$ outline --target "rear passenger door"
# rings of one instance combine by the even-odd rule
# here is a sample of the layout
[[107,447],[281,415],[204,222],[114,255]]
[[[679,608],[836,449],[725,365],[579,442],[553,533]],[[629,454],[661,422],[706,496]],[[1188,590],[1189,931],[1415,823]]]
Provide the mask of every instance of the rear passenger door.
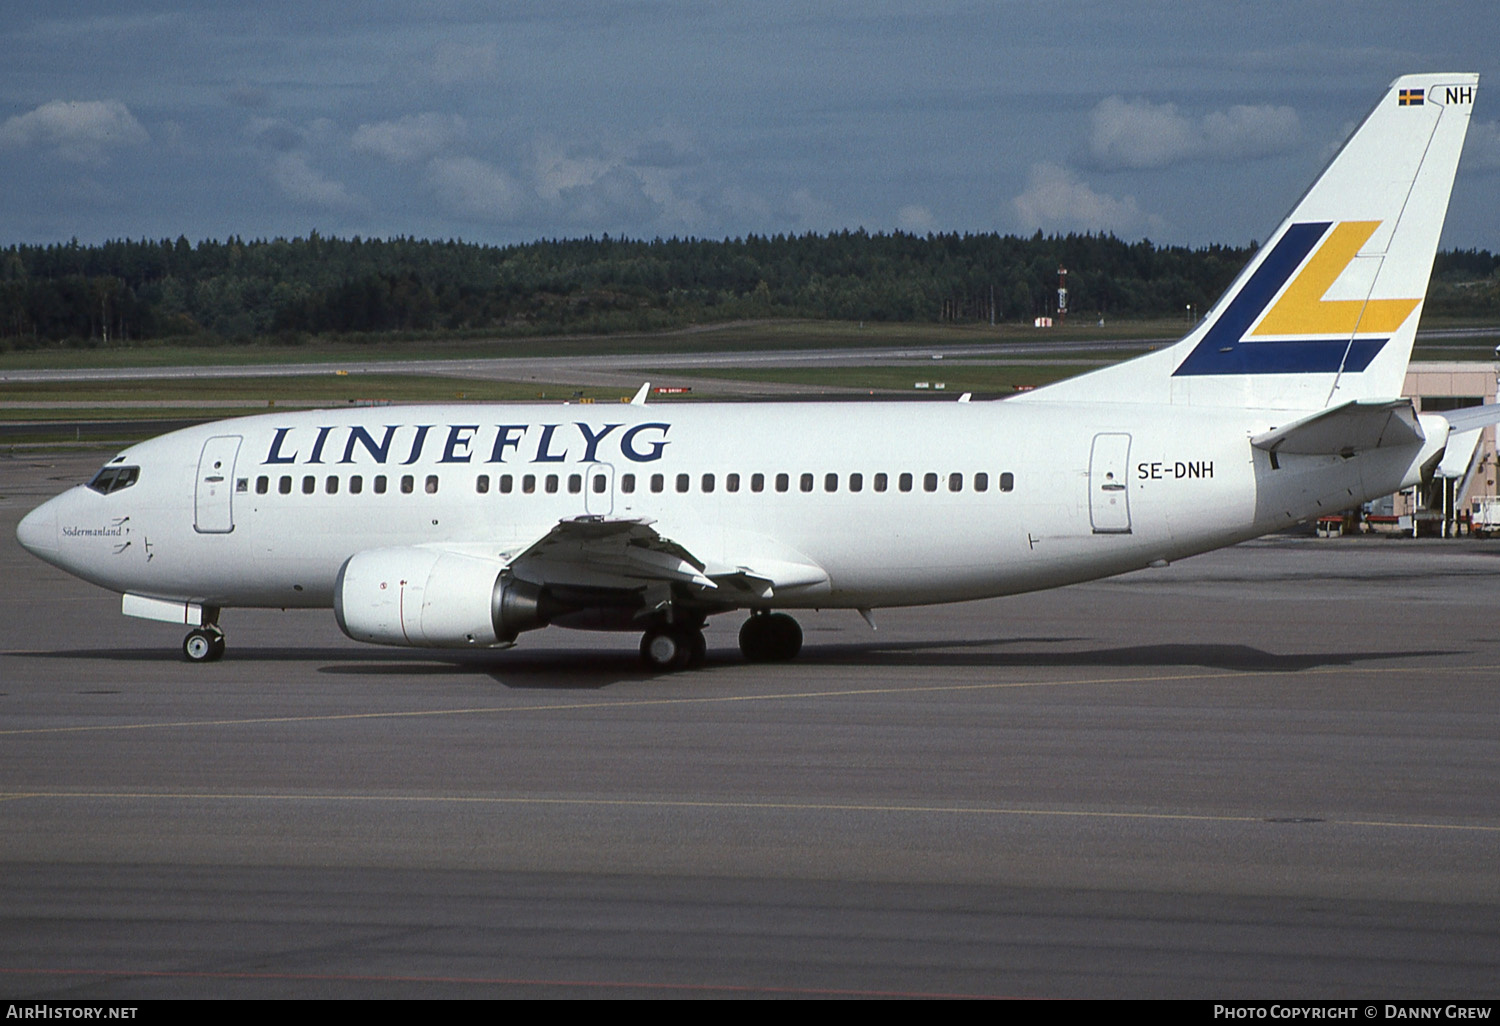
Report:
[[1127,474],[1131,436],[1125,433],[1101,433],[1094,436],[1091,454],[1089,476],[1089,497],[1090,515],[1093,532],[1097,534],[1122,534],[1131,532]]

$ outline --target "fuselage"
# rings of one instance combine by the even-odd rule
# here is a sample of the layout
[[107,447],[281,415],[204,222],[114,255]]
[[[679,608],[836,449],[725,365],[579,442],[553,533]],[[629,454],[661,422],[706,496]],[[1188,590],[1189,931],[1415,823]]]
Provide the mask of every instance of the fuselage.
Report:
[[782,607],[868,607],[946,602],[1014,593],[1106,576],[1222,546],[1393,491],[1409,473],[1415,452],[1380,448],[1354,457],[1284,456],[1277,465],[1248,440],[1288,419],[1286,412],[1101,403],[859,403],[615,405],[442,405],[275,413],[182,430],[129,448],[112,461],[123,487],[79,486],[29,514],[17,534],[29,550],[81,577],[117,592],[223,607],[329,606],[340,567],[356,552],[427,545],[508,562],[561,521],[583,517],[642,520],[704,561],[729,568],[789,563],[821,567],[827,581],[776,595]]

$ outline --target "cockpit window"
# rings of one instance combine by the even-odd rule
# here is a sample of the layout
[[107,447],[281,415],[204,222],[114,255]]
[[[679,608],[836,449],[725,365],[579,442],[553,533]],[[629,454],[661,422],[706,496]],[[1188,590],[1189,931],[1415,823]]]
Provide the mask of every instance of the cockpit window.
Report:
[[106,494],[122,490],[135,484],[139,477],[139,467],[108,465],[99,471],[88,484],[89,488],[101,494]]

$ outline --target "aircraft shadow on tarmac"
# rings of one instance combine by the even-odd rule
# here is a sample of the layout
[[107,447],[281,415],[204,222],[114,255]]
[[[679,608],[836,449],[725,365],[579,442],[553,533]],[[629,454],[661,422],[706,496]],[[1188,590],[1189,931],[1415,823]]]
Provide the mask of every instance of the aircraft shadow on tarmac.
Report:
[[[759,664],[766,669],[796,672],[825,667],[996,669],[1064,668],[1177,668],[1196,667],[1262,673],[1290,673],[1331,666],[1350,666],[1390,660],[1418,661],[1465,653],[1455,650],[1407,649],[1376,651],[1364,649],[1280,654],[1245,645],[1180,643],[1046,651],[1033,646],[1077,643],[1088,639],[1073,637],[1026,637],[963,640],[883,641],[808,644],[790,664]],[[318,663],[316,672],[335,675],[439,677],[482,674],[507,687],[562,690],[597,689],[617,683],[649,680],[661,676],[642,667],[634,649],[522,648],[503,652],[447,653],[388,649],[268,648],[240,647],[227,654],[223,664]],[[26,657],[117,662],[181,662],[170,649],[155,648],[29,652]],[[749,666],[733,648],[711,648],[701,672]],[[198,670],[201,677],[212,678],[215,666]],[[694,673],[679,674],[684,683],[691,683]]]
[[[1350,666],[1387,660],[1422,660],[1461,653],[1445,650],[1348,651],[1278,654],[1243,645],[1205,644],[1170,644],[1063,651],[993,651],[998,646],[1062,643],[1084,639],[1031,638],[925,642],[824,644],[807,646],[793,663],[771,668],[793,673],[813,671],[821,667],[999,669],[1064,668],[1178,668],[1201,667],[1259,673],[1291,673],[1332,666]],[[642,669],[633,652],[538,650],[512,652],[487,659],[466,659],[462,663],[430,664],[430,672],[485,673],[506,687],[567,690],[605,687],[612,683],[655,679],[659,675]],[[319,668],[324,673],[419,673],[413,663],[395,665],[330,665]],[[711,649],[701,672],[749,666],[735,651]],[[680,675],[685,685],[693,682],[693,672]]]

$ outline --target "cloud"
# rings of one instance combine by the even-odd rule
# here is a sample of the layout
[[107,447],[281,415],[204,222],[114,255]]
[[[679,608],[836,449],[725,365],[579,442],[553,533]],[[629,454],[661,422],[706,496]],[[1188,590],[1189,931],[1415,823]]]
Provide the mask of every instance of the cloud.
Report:
[[660,136],[624,145],[596,144],[583,149],[565,147],[549,137],[535,142],[527,169],[539,197],[554,208],[555,216],[588,231],[624,229],[629,224],[632,231],[691,229],[703,223],[706,215],[700,204],[681,190],[682,177],[693,163],[682,144]]
[[290,153],[303,147],[307,141],[307,135],[303,130],[284,120],[271,118],[255,117],[248,122],[245,132],[255,146],[260,149],[281,153]]
[[543,139],[534,144],[531,169],[538,193],[547,200],[559,200],[564,192],[588,185],[599,179],[610,170],[614,162],[602,156],[575,156],[568,153],[555,140]]
[[265,89],[242,82],[227,91],[226,98],[231,104],[242,107],[255,109],[267,107],[271,101],[270,95]]
[[466,128],[465,120],[457,115],[445,115],[433,113],[404,116],[397,120],[363,124],[356,128],[351,139],[351,145],[356,151],[381,157],[394,163],[410,163],[434,157],[464,135]]
[[427,168],[427,183],[442,204],[458,215],[494,222],[514,221],[525,205],[525,194],[514,178],[492,164],[470,157],[433,158]]
[[1032,166],[1027,188],[1012,201],[1018,226],[1023,232],[1038,229],[1051,232],[1096,231],[1129,234],[1145,228],[1159,231],[1162,221],[1142,211],[1133,196],[1119,199],[1094,191],[1070,169],[1049,162]]
[[1129,169],[1159,169],[1189,161],[1254,159],[1287,152],[1294,148],[1302,132],[1298,116],[1291,107],[1237,105],[1196,119],[1181,114],[1174,104],[1153,104],[1145,99],[1127,100],[1114,95],[1100,102],[1090,115],[1089,153],[1097,168],[1108,170]]
[[800,230],[833,230],[839,221],[833,206],[815,195],[809,188],[803,187],[793,191],[781,205],[781,214]]
[[617,228],[632,224],[645,225],[657,219],[661,209],[646,192],[640,177],[627,168],[613,164],[589,181],[560,190],[558,197],[568,218],[585,227],[604,229]]
[[447,86],[484,82],[494,78],[499,66],[498,49],[495,43],[444,42],[435,48],[429,67],[431,77],[438,85]]
[[1212,112],[1202,119],[1202,129],[1207,155],[1218,160],[1255,159],[1289,152],[1295,148],[1301,133],[1300,119],[1293,108],[1265,105],[1234,105],[1224,112]]
[[325,177],[311,167],[302,155],[285,152],[273,158],[268,163],[267,172],[270,179],[286,196],[300,203],[321,207],[349,207],[358,205],[358,200],[348,192],[342,184]]
[[108,150],[144,144],[149,140],[149,135],[124,104],[116,100],[90,101],[70,101],[54,100],[24,114],[10,118],[0,125],[0,148],[38,148],[51,151],[63,159],[79,163],[102,164]]
[[897,227],[904,231],[916,234],[925,234],[933,230],[935,223],[934,217],[930,209],[924,206],[916,205],[902,206],[898,212],[896,221]]

